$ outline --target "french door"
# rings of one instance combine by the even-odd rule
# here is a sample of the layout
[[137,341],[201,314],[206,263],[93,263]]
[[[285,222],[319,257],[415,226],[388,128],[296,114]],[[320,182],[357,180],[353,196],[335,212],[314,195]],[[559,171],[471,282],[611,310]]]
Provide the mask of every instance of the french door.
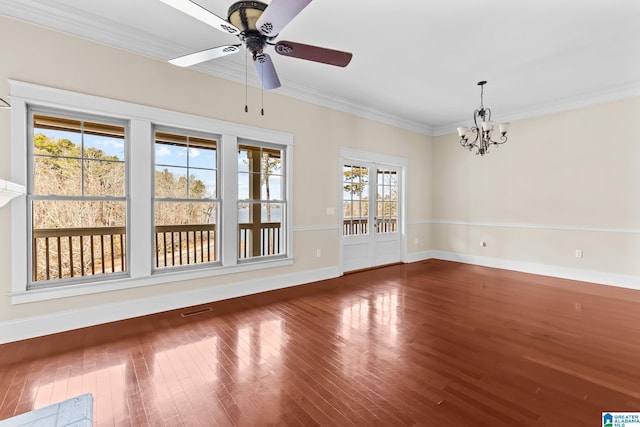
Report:
[[402,220],[403,216],[401,199],[402,171],[400,167],[379,163],[344,159],[342,175],[342,263],[343,271],[350,271],[398,262],[402,261]]

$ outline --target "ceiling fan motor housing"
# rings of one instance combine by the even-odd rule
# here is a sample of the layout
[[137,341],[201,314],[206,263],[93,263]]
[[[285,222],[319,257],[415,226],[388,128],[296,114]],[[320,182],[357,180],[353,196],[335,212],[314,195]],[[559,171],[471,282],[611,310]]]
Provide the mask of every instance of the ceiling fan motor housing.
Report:
[[267,41],[274,37],[268,37],[261,33],[256,27],[256,23],[268,5],[262,2],[256,1],[238,1],[230,6],[228,12],[228,21],[242,31],[239,37],[245,44],[248,50],[252,53],[254,60],[261,54]]

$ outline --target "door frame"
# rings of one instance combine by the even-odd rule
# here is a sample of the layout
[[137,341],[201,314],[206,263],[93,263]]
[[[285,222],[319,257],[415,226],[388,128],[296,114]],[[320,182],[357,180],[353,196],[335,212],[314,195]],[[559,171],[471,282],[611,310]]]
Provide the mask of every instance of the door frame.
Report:
[[399,212],[398,219],[399,223],[400,247],[400,261],[404,263],[407,258],[406,225],[406,171],[408,163],[408,159],[389,155],[342,147],[341,146],[339,160],[339,184],[338,193],[340,196],[339,208],[340,214],[339,219],[340,223],[339,228],[340,232],[339,247],[339,269],[340,275],[344,275],[344,236],[343,231],[344,217],[343,202],[342,198],[343,190],[343,168],[346,163],[359,162],[364,162],[377,164],[394,167],[399,169],[399,187],[400,191]]

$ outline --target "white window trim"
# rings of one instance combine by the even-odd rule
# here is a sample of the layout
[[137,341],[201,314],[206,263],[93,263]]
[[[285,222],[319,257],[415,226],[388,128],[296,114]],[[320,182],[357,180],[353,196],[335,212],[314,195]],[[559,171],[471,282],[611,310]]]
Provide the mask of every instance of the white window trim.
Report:
[[[128,223],[129,241],[136,243],[136,248],[130,250],[129,277],[66,285],[57,287],[27,290],[28,230],[26,204],[22,198],[12,204],[12,225],[11,248],[12,257],[11,302],[17,304],[118,290],[178,281],[291,265],[293,261],[293,175],[292,171],[293,135],[199,116],[37,85],[9,79],[11,102],[11,180],[24,186],[27,181],[27,154],[28,106],[45,107],[127,120],[129,125],[128,163],[137,165],[129,170],[130,217]],[[152,213],[153,125],[221,135],[221,193],[223,222],[221,257],[222,265],[189,270],[153,272],[152,263],[153,228]],[[286,147],[286,196],[287,257],[237,263],[237,182],[237,150],[238,138],[282,145]]]

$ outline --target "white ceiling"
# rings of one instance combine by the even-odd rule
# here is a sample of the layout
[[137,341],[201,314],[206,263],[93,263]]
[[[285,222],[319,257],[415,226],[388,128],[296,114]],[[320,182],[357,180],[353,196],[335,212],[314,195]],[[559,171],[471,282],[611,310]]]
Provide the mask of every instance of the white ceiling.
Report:
[[[350,65],[345,69],[282,56],[270,52],[283,85],[276,92],[325,105],[427,134],[435,135],[453,131],[456,126],[471,124],[473,110],[480,104],[478,81],[489,80],[485,90],[485,106],[492,108],[494,121],[506,121],[640,94],[640,0],[541,0],[531,1],[501,0],[400,0],[376,1],[354,0],[313,0],[280,34],[277,40],[288,40],[353,52],[354,56]],[[59,30],[164,61],[188,53],[238,41],[235,37],[216,30],[156,0],[0,0],[0,14]],[[198,70],[232,80],[245,82],[245,54],[239,53],[196,66]],[[233,0],[196,0],[200,5],[224,18]],[[258,86],[254,68],[249,68],[250,84]]]

